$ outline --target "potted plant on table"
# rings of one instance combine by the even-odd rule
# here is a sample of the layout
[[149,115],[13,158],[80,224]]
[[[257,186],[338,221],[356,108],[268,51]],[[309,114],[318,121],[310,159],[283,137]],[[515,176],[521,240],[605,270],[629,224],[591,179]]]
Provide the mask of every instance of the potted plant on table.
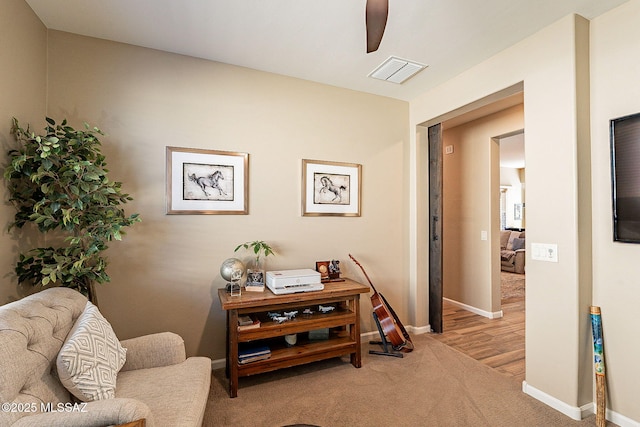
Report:
[[270,255],[276,255],[271,246],[264,241],[254,241],[250,242],[246,242],[237,246],[234,251],[235,253],[241,249],[249,250],[253,252],[254,258],[247,268],[247,280],[244,288],[248,291],[255,291],[259,292],[264,291],[265,279],[265,274],[263,260]]
[[105,271],[108,262],[101,254],[107,247],[107,242],[121,239],[125,233],[124,228],[140,221],[138,214],[126,215],[120,206],[133,198],[121,190],[122,183],[108,180],[105,157],[101,152],[98,136],[104,134],[97,128],[90,129],[85,123],[85,130],[77,130],[68,125],[65,119],[58,126],[54,120],[47,118],[46,134],[38,135],[21,127],[14,117],[12,131],[20,147],[8,151],[9,162],[4,172],[10,201],[18,211],[9,227],[21,228],[28,223],[34,223],[42,234],[54,233],[54,238],[45,241],[62,241],[61,245],[35,248],[19,256],[15,269],[20,283],[26,282],[42,286],[57,285],[73,288],[88,296],[91,301],[97,305],[97,298],[93,284],[108,282],[110,278]]

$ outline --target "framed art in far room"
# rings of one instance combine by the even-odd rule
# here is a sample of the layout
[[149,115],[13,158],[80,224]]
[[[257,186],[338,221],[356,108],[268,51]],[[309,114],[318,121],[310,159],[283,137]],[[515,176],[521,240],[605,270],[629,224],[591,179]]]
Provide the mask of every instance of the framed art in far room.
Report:
[[248,214],[248,153],[231,152],[205,149],[172,147],[168,146],[166,150],[166,190],[167,214]]
[[362,164],[325,161],[302,159],[302,216],[336,216],[357,217],[361,216],[361,184]]
[[523,204],[521,203],[515,203],[514,206],[514,220],[519,221],[517,220],[522,220],[522,216]]

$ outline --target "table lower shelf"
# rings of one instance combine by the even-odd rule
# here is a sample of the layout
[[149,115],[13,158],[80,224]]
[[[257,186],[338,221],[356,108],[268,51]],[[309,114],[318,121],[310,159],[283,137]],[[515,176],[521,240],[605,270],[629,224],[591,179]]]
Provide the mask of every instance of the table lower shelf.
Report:
[[348,337],[339,337],[326,340],[314,341],[302,341],[291,347],[285,347],[275,346],[271,351],[271,355],[268,359],[256,361],[244,364],[238,364],[238,376],[246,376],[304,364],[320,360],[351,354],[355,354],[357,349],[357,342]]

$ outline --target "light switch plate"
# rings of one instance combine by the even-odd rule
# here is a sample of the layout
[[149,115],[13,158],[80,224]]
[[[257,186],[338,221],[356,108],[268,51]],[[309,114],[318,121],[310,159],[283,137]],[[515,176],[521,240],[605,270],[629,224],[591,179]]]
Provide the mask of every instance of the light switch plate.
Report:
[[558,262],[558,249],[557,244],[539,243],[532,243],[531,246],[532,255],[532,259],[535,260],[551,262]]

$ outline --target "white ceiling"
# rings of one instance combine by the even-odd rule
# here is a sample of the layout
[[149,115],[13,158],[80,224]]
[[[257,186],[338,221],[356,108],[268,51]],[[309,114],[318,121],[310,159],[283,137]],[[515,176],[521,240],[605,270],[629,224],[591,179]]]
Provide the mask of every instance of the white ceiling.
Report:
[[[366,55],[365,19],[364,14],[366,0],[25,0],[48,28],[202,58],[404,100],[409,100],[521,40],[570,13],[577,13],[590,19],[628,0],[389,0],[389,16],[385,33],[378,51]],[[402,85],[376,80],[366,76],[391,55],[427,64],[428,68]]]

